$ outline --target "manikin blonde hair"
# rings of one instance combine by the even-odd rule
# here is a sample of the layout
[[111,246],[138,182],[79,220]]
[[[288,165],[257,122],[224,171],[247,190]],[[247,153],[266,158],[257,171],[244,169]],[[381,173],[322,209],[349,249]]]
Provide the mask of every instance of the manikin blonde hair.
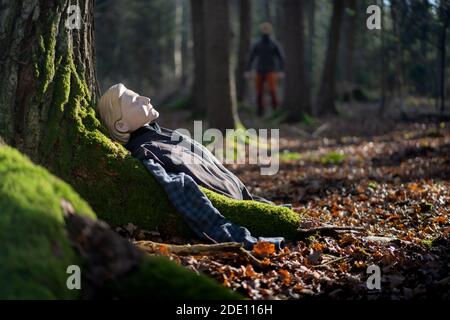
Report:
[[120,132],[116,129],[115,124],[117,121],[121,120],[122,116],[121,107],[121,97],[127,88],[123,84],[119,83],[110,87],[102,96],[99,101],[97,105],[97,110],[100,116],[100,120],[107,129],[111,138],[121,143],[121,144],[125,144],[129,141],[130,133],[124,133]]

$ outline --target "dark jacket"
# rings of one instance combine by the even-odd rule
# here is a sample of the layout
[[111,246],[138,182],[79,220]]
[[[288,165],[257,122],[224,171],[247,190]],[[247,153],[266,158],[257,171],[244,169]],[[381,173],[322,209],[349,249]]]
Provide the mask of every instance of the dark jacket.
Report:
[[161,127],[155,122],[140,128],[132,133],[129,141],[125,146],[132,154],[136,158],[142,161],[146,159],[153,159],[163,167],[168,173],[179,173],[183,172],[193,178],[196,183],[208,189],[235,199],[242,200],[255,200],[270,203],[271,202],[262,198],[252,196],[242,182],[232,173],[227,169],[202,145],[186,136],[176,135],[177,139],[173,139],[173,135],[174,131]]
[[258,73],[265,73],[279,71],[284,71],[284,56],[282,50],[280,46],[276,41],[272,39],[268,35],[264,35],[252,46],[246,68],[247,71],[250,71],[253,63],[255,59],[257,60],[256,69]]

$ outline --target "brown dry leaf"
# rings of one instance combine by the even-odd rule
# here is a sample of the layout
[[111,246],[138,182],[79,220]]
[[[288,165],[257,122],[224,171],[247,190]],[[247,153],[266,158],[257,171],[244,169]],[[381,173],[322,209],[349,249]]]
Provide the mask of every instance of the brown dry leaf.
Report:
[[445,217],[441,216],[437,217],[433,220],[436,222],[440,224],[444,224],[447,223],[447,219]]
[[158,248],[158,253],[165,256],[169,256],[170,254],[170,252],[167,245],[159,245]]
[[316,242],[311,245],[312,249],[314,249],[316,251],[322,251],[324,247],[324,245],[320,243]]
[[252,266],[253,265],[247,265],[245,268],[245,276],[251,277],[255,277],[257,275]]
[[341,272],[345,272],[344,273],[349,271],[350,267],[348,263],[344,261],[340,263],[339,264],[339,269]]
[[292,279],[292,277],[288,270],[280,269],[282,270],[278,270],[278,273],[282,276],[283,280],[283,284],[287,286],[291,283]]
[[257,242],[253,247],[253,251],[257,254],[261,256],[267,256],[272,255],[275,251],[275,246],[273,243],[265,242]]
[[270,266],[271,264],[271,263],[270,259],[266,258],[264,258],[261,262],[261,264],[265,267]]

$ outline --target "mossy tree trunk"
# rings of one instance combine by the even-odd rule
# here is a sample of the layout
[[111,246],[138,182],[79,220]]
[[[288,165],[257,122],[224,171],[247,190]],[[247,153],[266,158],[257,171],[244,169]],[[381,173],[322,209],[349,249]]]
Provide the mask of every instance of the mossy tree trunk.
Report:
[[[11,1],[2,2],[0,34],[1,59],[0,70],[0,134],[6,142],[26,154],[35,162],[41,164],[74,187],[92,207],[99,217],[113,225],[132,223],[149,230],[157,229],[169,235],[187,233],[187,228],[161,188],[141,163],[136,160],[120,145],[109,139],[96,117],[94,108],[98,92],[94,71],[93,2],[89,0],[80,0],[72,3],[68,0],[45,0]],[[270,223],[252,228],[255,212],[264,212],[278,223],[277,230],[282,230],[280,236],[291,236],[297,227],[298,216],[288,209],[265,205],[254,202],[229,203],[227,198],[208,192],[208,197],[221,208],[222,213],[253,231],[258,230],[257,236],[273,235],[273,227]],[[81,28],[71,30],[64,25],[69,16],[67,11],[70,4],[78,4],[81,16]]]
[[[27,2],[5,1],[2,9],[1,44],[2,50],[0,76],[2,84],[0,90],[0,133],[8,144],[28,155],[35,162],[41,164],[74,186],[102,218],[113,224],[133,222],[153,229],[163,221],[174,221],[174,225],[180,226],[180,220],[161,189],[140,164],[129,156],[123,147],[111,141],[102,133],[103,129],[95,115],[94,107],[98,92],[94,71],[93,1],[85,0],[75,2],[80,10],[81,29],[66,28],[66,20],[74,16],[68,10],[71,1],[36,0]],[[135,187],[134,192],[128,192],[130,185]],[[171,212],[174,219],[169,219]]]

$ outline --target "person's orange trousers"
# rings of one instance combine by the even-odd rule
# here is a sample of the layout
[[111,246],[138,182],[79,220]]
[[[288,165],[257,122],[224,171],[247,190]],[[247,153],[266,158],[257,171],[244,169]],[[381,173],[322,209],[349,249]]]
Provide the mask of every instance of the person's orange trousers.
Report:
[[264,109],[264,103],[263,99],[264,93],[264,85],[267,80],[269,91],[271,96],[272,102],[272,107],[274,110],[278,107],[277,90],[277,72],[270,72],[268,73],[257,73],[255,80],[257,95],[257,110],[258,116],[262,116]]

